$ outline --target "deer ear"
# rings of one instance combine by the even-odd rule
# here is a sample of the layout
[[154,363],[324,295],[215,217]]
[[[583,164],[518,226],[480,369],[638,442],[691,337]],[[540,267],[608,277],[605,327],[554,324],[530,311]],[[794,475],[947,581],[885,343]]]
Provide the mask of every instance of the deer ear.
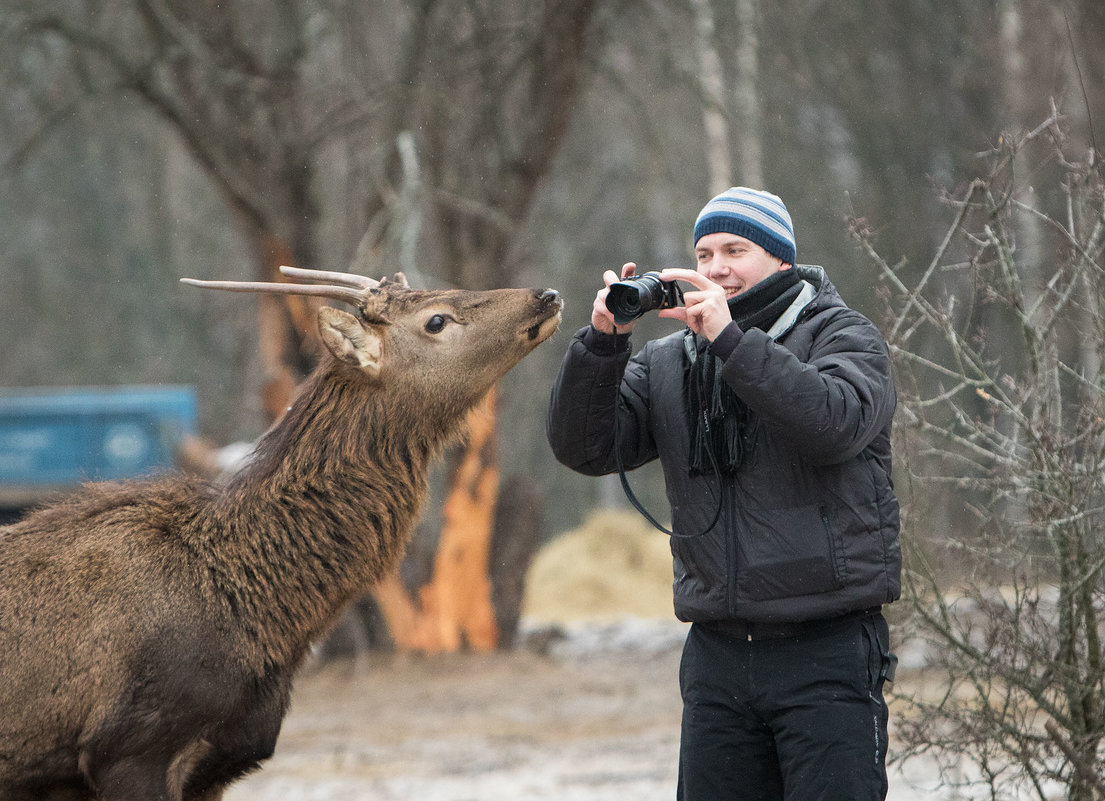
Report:
[[379,281],[379,285],[394,284],[407,288],[411,288],[404,273],[400,271],[396,271],[391,277],[385,276]]
[[372,377],[376,377],[380,371],[382,358],[381,338],[374,328],[364,326],[355,316],[331,307],[321,307],[318,316],[320,335],[325,345],[337,359],[360,369]]

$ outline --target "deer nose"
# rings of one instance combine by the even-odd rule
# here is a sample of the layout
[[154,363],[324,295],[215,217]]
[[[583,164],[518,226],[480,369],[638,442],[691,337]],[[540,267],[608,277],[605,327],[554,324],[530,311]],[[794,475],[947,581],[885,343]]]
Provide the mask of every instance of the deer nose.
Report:
[[561,303],[560,296],[556,290],[549,289],[534,290],[535,297],[543,308],[555,304]]

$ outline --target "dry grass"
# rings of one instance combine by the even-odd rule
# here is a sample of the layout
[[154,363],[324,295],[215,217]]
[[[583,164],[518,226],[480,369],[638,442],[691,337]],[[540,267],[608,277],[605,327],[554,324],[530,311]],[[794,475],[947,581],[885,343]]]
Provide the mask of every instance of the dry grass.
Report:
[[628,617],[672,619],[672,561],[668,538],[655,530],[634,512],[603,511],[592,514],[580,528],[567,532],[549,543],[538,554],[528,574],[523,610],[526,619],[539,623],[568,623],[584,621],[610,621]]

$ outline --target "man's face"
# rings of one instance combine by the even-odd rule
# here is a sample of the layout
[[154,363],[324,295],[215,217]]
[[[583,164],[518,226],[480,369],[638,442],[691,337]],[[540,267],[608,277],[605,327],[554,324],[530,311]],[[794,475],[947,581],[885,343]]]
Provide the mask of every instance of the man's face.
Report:
[[724,232],[703,235],[698,241],[695,248],[697,272],[725,288],[727,299],[746,291],[775,272],[790,266],[768,253],[760,246],[743,237]]

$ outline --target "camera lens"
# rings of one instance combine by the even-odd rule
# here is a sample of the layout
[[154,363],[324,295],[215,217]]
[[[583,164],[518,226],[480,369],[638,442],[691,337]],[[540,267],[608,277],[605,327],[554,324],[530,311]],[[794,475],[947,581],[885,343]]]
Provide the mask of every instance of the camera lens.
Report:
[[615,324],[622,325],[629,323],[649,311],[662,307],[665,296],[663,285],[657,274],[651,272],[639,277],[633,277],[611,284],[606,300],[607,309],[613,314]]

